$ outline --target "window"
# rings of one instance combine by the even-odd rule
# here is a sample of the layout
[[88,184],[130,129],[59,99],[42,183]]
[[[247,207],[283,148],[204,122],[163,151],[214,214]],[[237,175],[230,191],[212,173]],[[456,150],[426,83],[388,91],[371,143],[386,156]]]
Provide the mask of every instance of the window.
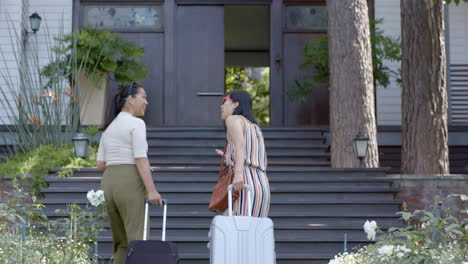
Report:
[[163,25],[163,11],[161,5],[85,5],[83,8],[83,24],[86,26],[108,29],[162,29]]
[[316,5],[310,5],[306,6],[302,5],[290,5],[286,7],[286,30],[298,31],[302,30],[311,31],[327,31],[327,13],[326,6]]

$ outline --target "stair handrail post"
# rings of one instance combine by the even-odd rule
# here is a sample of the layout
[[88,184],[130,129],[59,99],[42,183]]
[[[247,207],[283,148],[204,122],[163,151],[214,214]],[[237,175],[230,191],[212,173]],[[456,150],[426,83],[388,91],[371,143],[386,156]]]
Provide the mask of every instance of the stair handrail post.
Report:
[[96,236],[96,242],[94,243],[95,245],[94,244],[95,258],[95,263],[98,264],[99,262],[98,247],[98,240]]
[[25,261],[25,257],[23,253],[23,248],[25,243],[27,239],[26,232],[26,227],[27,215],[25,214],[24,220],[21,224],[21,235],[22,245],[21,250],[22,264],[26,263]]
[[347,232],[344,232],[344,253],[348,252],[347,251],[347,241],[348,243],[347,238]]
[[[436,221],[440,220],[441,212],[442,208],[442,204],[444,204],[440,201],[439,200],[436,210],[435,215]],[[432,242],[436,242],[438,231],[437,227],[433,227],[432,230],[432,239],[431,237]],[[435,246],[434,244],[433,246]]]

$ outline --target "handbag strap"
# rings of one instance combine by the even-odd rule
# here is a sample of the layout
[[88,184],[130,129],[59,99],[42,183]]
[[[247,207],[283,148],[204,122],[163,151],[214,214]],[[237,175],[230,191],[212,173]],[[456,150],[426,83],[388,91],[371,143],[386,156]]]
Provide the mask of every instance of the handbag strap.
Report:
[[221,177],[221,172],[225,163],[227,166],[226,162],[226,150],[228,142],[227,138],[224,145],[224,146],[222,159],[221,159],[219,175],[218,176],[218,182]]

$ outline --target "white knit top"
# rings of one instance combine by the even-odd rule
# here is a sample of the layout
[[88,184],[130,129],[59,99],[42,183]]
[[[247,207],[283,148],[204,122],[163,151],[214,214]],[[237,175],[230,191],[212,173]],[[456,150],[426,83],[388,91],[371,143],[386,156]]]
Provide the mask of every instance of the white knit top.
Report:
[[147,157],[148,147],[146,139],[146,126],[143,120],[133,116],[127,112],[121,112],[112,122],[102,134],[99,147],[97,159],[99,161],[106,161],[106,166],[112,165],[129,164],[135,164],[135,158]]

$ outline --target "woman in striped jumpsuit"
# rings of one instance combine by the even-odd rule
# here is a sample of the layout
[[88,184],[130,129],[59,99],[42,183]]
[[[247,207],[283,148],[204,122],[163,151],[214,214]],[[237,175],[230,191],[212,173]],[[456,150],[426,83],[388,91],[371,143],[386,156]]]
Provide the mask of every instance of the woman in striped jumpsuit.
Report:
[[[267,217],[269,212],[270,202],[270,191],[268,179],[266,173],[267,163],[267,159],[262,131],[256,122],[252,112],[252,104],[250,95],[245,91],[237,90],[229,93],[223,100],[221,107],[221,115],[226,125],[227,131],[226,161],[228,165],[232,165],[234,169],[234,175],[233,184],[234,190],[240,190],[239,198],[233,203],[233,215],[247,215],[248,204],[247,203],[247,190],[242,189],[244,184],[248,184],[252,188],[251,196],[253,205],[251,215],[258,217]],[[223,155],[222,151],[217,150],[218,154]],[[228,214],[228,208],[223,214]]]

